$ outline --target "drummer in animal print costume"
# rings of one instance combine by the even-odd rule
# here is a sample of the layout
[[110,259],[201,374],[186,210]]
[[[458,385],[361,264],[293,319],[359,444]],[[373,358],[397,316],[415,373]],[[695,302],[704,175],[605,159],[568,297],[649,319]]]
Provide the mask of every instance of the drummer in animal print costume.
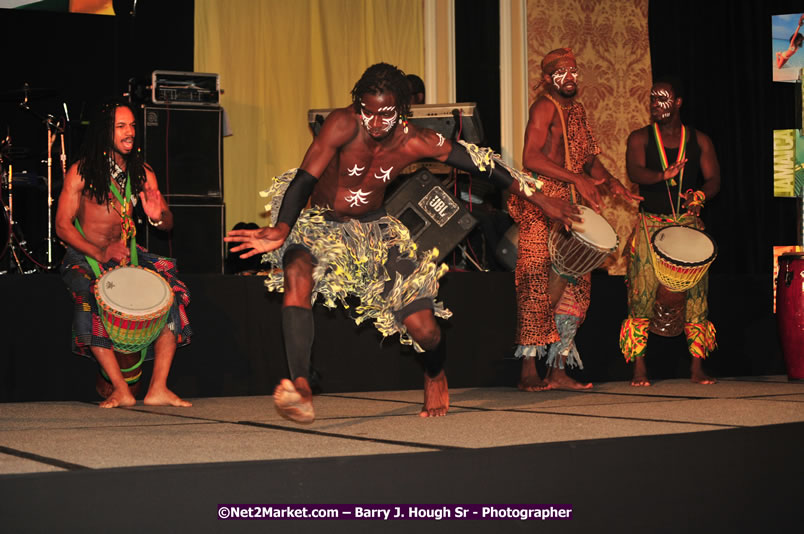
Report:
[[[55,222],[57,235],[68,245],[60,270],[63,278],[74,299],[73,351],[84,356],[93,355],[112,384],[99,393],[107,398],[99,406],[106,408],[133,406],[136,401],[120,367],[113,343],[99,315],[97,303],[93,293],[94,283],[100,272],[125,263],[137,264],[156,272],[167,281],[175,296],[164,327],[147,352],[135,357],[141,365],[143,359],[154,359],[153,374],[143,403],[151,405],[191,406],[166,387],[166,382],[176,348],[189,342],[191,332],[185,309],[189,302],[189,291],[176,277],[175,260],[150,254],[135,246],[134,205],[140,202],[150,225],[169,231],[173,226],[173,215],[159,191],[154,172],[143,160],[136,142],[135,115],[127,103],[115,101],[103,105],[87,131],[79,160],[67,172],[59,199]],[[132,373],[136,379],[140,373]]]
[[[551,264],[548,248],[549,222],[542,213],[515,197],[511,197],[508,204],[510,215],[520,225],[519,250],[515,274],[518,312],[516,357],[523,359],[518,388],[525,391],[536,391],[555,388],[587,389],[593,387],[591,383],[581,384],[567,375],[566,366],[583,368],[574,340],[578,327],[584,318],[590,301],[590,276],[574,277],[558,274]],[[531,106],[524,140],[523,163],[526,169],[544,181],[544,195],[578,202],[582,200],[598,212],[602,194],[612,194],[635,200],[642,199],[625,188],[603,165],[597,156],[600,150],[587,121],[585,109],[576,99],[578,87],[578,69],[573,52],[568,47],[550,51],[541,62],[543,90]],[[539,376],[535,364],[537,358],[547,357],[548,372],[544,380]],[[576,199],[573,190],[581,196]]]
[[627,171],[631,181],[637,183],[644,198],[640,206],[640,217],[626,251],[630,250],[627,278],[628,316],[621,326],[620,345],[627,362],[634,362],[632,386],[650,386],[645,364],[648,330],[663,336],[672,336],[684,331],[692,358],[691,379],[694,383],[711,384],[717,382],[703,371],[702,362],[715,347],[715,328],[708,319],[707,289],[709,279],[705,273],[698,283],[685,292],[670,292],[658,281],[652,264],[649,240],[655,232],[671,225],[681,225],[703,230],[703,225],[699,215],[705,201],[715,196],[720,191],[720,169],[712,141],[706,134],[682,124],[680,110],[683,101],[680,82],[670,77],[658,80],[652,87],[650,97],[651,124],[632,132],[628,139],[626,157]]

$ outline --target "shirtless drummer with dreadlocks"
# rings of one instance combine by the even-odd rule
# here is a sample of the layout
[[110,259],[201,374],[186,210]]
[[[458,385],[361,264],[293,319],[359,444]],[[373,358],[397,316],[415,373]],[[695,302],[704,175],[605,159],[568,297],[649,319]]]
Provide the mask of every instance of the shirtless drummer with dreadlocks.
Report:
[[[173,227],[173,216],[158,188],[154,172],[144,161],[136,145],[136,125],[133,110],[121,100],[104,104],[91,123],[82,146],[81,157],[67,172],[59,199],[55,222],[57,235],[67,244],[67,250],[60,269],[63,278],[75,301],[73,328],[73,351],[81,355],[94,357],[108,377],[113,389],[99,406],[107,408],[135,405],[135,398],[122,374],[112,343],[98,313],[98,306],[92,290],[95,277],[92,264],[105,270],[129,261],[131,254],[131,242],[134,238],[133,206],[139,199],[150,224],[167,231]],[[191,332],[184,308],[189,304],[189,293],[183,283],[175,278],[175,263],[172,259],[155,256],[139,249],[137,254],[140,265],[154,271],[167,280],[175,295],[165,326],[154,343],[150,358],[154,358],[153,375],[143,403],[151,405],[191,406],[189,402],[183,400],[167,388],[166,381],[177,346],[188,343]]]

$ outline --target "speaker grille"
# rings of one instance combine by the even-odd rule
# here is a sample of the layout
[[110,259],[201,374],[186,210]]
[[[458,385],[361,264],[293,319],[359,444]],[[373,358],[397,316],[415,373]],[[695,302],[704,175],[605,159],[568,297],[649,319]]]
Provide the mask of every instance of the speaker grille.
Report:
[[195,108],[143,106],[144,139],[144,159],[154,170],[160,190],[168,199],[208,199],[220,203],[223,197],[221,123],[222,117],[220,108],[203,109]]

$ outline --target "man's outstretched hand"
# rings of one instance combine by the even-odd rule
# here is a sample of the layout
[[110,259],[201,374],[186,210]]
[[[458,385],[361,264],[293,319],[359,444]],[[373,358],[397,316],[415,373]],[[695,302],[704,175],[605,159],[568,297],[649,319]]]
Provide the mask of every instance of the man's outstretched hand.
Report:
[[275,227],[270,226],[257,229],[247,229],[233,230],[229,231],[224,239],[225,242],[232,243],[242,243],[232,248],[230,252],[239,252],[244,251],[239,257],[246,259],[260,253],[264,253],[272,251],[280,247],[284,242],[290,232],[290,228],[287,224],[281,223]]

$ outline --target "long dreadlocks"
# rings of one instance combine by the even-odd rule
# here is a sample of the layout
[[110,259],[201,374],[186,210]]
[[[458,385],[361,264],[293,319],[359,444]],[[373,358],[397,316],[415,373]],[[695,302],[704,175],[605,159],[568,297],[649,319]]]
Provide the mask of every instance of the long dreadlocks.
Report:
[[[110,181],[114,165],[113,152],[114,133],[116,109],[120,107],[127,107],[135,117],[134,111],[128,103],[118,98],[107,102],[102,105],[91,121],[81,148],[78,166],[78,170],[85,182],[84,194],[95,199],[100,205],[108,202],[110,191]],[[136,195],[142,190],[146,180],[143,157],[139,148],[140,132],[136,131],[134,147],[126,157],[126,170],[130,175],[132,193]]]
[[411,95],[410,84],[404,72],[392,65],[385,63],[378,63],[369,67],[355,85],[351,93],[355,111],[360,113],[360,97],[364,94],[379,94],[385,92],[391,92],[395,97],[397,110],[400,116],[409,117],[410,113],[410,103]]

